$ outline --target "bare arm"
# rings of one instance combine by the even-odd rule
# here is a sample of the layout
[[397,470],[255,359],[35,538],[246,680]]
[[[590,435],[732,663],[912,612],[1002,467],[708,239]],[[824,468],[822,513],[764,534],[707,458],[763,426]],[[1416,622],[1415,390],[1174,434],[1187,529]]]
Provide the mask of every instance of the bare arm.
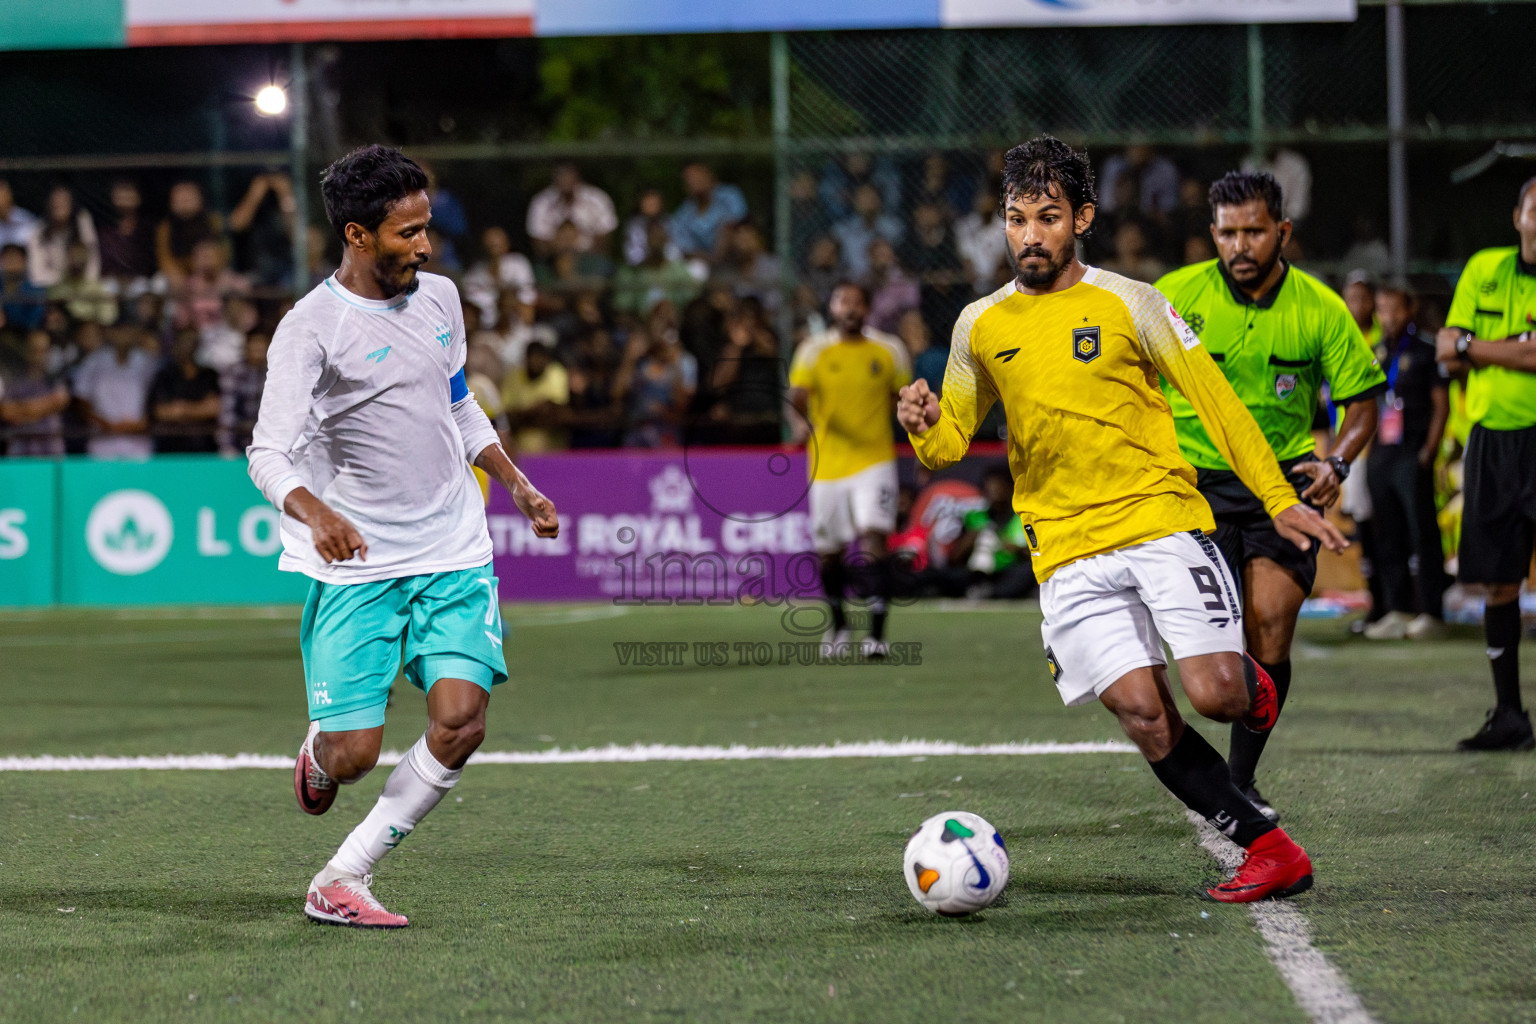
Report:
[[1525,372],[1536,373],[1536,345],[1512,338],[1501,341],[1472,341],[1467,351],[1465,360],[1473,368],[1481,368],[1489,366],[1498,366]]
[[258,174],[252,181],[247,191],[239,203],[229,215],[229,229],[234,232],[242,232],[249,229],[261,204],[270,186],[267,174]]
[[[1346,406],[1344,420],[1327,457],[1337,456],[1351,464],[1376,433],[1378,414],[1374,398],[1352,402]],[[1331,506],[1339,496],[1341,483],[1332,466],[1327,461],[1309,460],[1294,465],[1292,470],[1305,473],[1312,478],[1312,482],[1301,494],[1302,499],[1324,507]]]
[[326,563],[346,561],[355,555],[362,561],[366,561],[367,543],[354,525],[314,495],[305,487],[301,485],[290,490],[284,501],[283,511],[310,528],[315,548]]
[[0,400],[0,421],[22,425],[36,422],[61,411],[69,404],[69,395],[66,389],[58,388],[52,394],[28,399]]
[[499,444],[493,444],[480,451],[473,464],[498,481],[510,494],[518,508],[532,523],[536,536],[547,538],[557,537],[559,532],[558,516],[554,504],[533,486],[527,478],[513,463]]

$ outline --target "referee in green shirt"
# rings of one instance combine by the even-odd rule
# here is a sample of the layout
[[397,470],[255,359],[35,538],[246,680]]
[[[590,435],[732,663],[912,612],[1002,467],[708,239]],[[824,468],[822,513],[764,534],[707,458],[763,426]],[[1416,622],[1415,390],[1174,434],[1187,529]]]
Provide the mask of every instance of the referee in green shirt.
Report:
[[1519,589],[1531,566],[1536,525],[1536,343],[1536,258],[1536,177],[1521,188],[1513,220],[1520,246],[1486,249],[1472,256],[1457,284],[1445,327],[1437,335],[1437,356],[1451,372],[1467,371],[1466,412],[1473,424],[1464,456],[1464,499],[1458,569],[1461,582],[1486,585],[1485,631],[1497,702],[1480,730],[1457,745],[1462,750],[1527,750],[1536,745],[1530,722],[1521,702],[1518,669],[1518,646],[1521,635]]
[[[1376,396],[1385,389],[1385,378],[1341,297],[1317,279],[1285,263],[1280,254],[1293,226],[1282,215],[1282,189],[1268,173],[1231,172],[1211,186],[1212,234],[1220,258],[1178,269],[1162,278],[1156,285],[1193,329],[1264,432],[1276,456],[1303,499],[1319,509],[1332,505],[1355,457],[1376,432]],[[1277,534],[1258,499],[1242,483],[1214,446],[1191,404],[1164,382],[1183,455],[1197,470],[1197,487],[1210,504],[1216,521],[1215,542],[1242,580],[1247,651],[1271,675],[1282,708],[1291,682],[1290,648],[1299,611],[1316,578],[1316,547],[1303,550]],[[1279,817],[1254,786],[1255,771],[1268,736],[1234,722],[1228,759],[1234,782],[1271,820]],[[1346,414],[1334,444],[1324,459],[1315,455],[1311,427],[1323,382]]]

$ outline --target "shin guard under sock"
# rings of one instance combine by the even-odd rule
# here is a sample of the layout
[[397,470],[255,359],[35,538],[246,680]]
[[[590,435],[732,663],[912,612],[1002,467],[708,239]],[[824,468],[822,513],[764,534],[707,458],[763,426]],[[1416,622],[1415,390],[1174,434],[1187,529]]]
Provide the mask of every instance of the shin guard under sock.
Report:
[[[1228,762],[1234,783],[1241,789],[1253,784],[1257,765],[1272,731],[1255,732],[1239,721],[1232,724],[1230,747]],[[1283,708],[1291,681],[1292,664],[1289,658],[1275,663],[1258,663],[1260,667],[1268,673],[1275,684],[1277,711]]]
[[1519,600],[1487,607],[1484,614],[1487,652],[1492,673],[1498,707],[1523,712],[1519,681],[1518,648],[1521,635],[1521,622]]
[[1154,773],[1170,792],[1239,845],[1246,849],[1256,838],[1276,828],[1234,785],[1230,771],[1216,750],[1195,729],[1186,727],[1182,736],[1167,756],[1157,762],[1148,762]]
[[424,734],[391,773],[376,805],[347,838],[322,873],[322,882],[341,876],[363,876],[370,872],[377,861],[400,843],[459,780],[462,770],[451,770],[440,764],[431,753]]

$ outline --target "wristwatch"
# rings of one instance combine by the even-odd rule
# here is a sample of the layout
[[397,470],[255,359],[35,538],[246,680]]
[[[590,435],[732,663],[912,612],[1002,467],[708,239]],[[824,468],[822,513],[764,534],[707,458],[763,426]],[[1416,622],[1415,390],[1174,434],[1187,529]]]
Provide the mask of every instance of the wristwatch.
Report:
[[1336,476],[1340,483],[1344,482],[1349,477],[1351,468],[1350,464],[1340,456],[1336,455],[1328,456],[1325,460],[1333,469]]
[[1473,337],[1469,334],[1463,334],[1457,340],[1455,344],[1455,351],[1458,358],[1464,358],[1468,353]]

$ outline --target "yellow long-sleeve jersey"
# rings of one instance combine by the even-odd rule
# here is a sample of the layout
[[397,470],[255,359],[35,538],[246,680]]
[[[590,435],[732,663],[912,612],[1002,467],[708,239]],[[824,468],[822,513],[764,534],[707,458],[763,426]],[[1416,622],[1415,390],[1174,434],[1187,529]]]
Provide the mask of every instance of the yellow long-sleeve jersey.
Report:
[[1180,455],[1172,415],[1158,385],[1160,373],[1191,402],[1217,448],[1272,516],[1299,502],[1258,426],[1194,334],[1155,287],[1091,267],[1079,283],[1063,291],[1036,296],[1019,293],[1012,283],[967,307],[956,323],[941,396],[941,419],[911,441],[922,464],[935,469],[959,461],[993,403],[1001,399],[1007,422],[1009,461],[1015,480],[1013,505],[1025,525],[1037,578],[1044,580],[1065,564],[1182,531],[1215,529],[1209,506],[1195,488],[1196,472]]

